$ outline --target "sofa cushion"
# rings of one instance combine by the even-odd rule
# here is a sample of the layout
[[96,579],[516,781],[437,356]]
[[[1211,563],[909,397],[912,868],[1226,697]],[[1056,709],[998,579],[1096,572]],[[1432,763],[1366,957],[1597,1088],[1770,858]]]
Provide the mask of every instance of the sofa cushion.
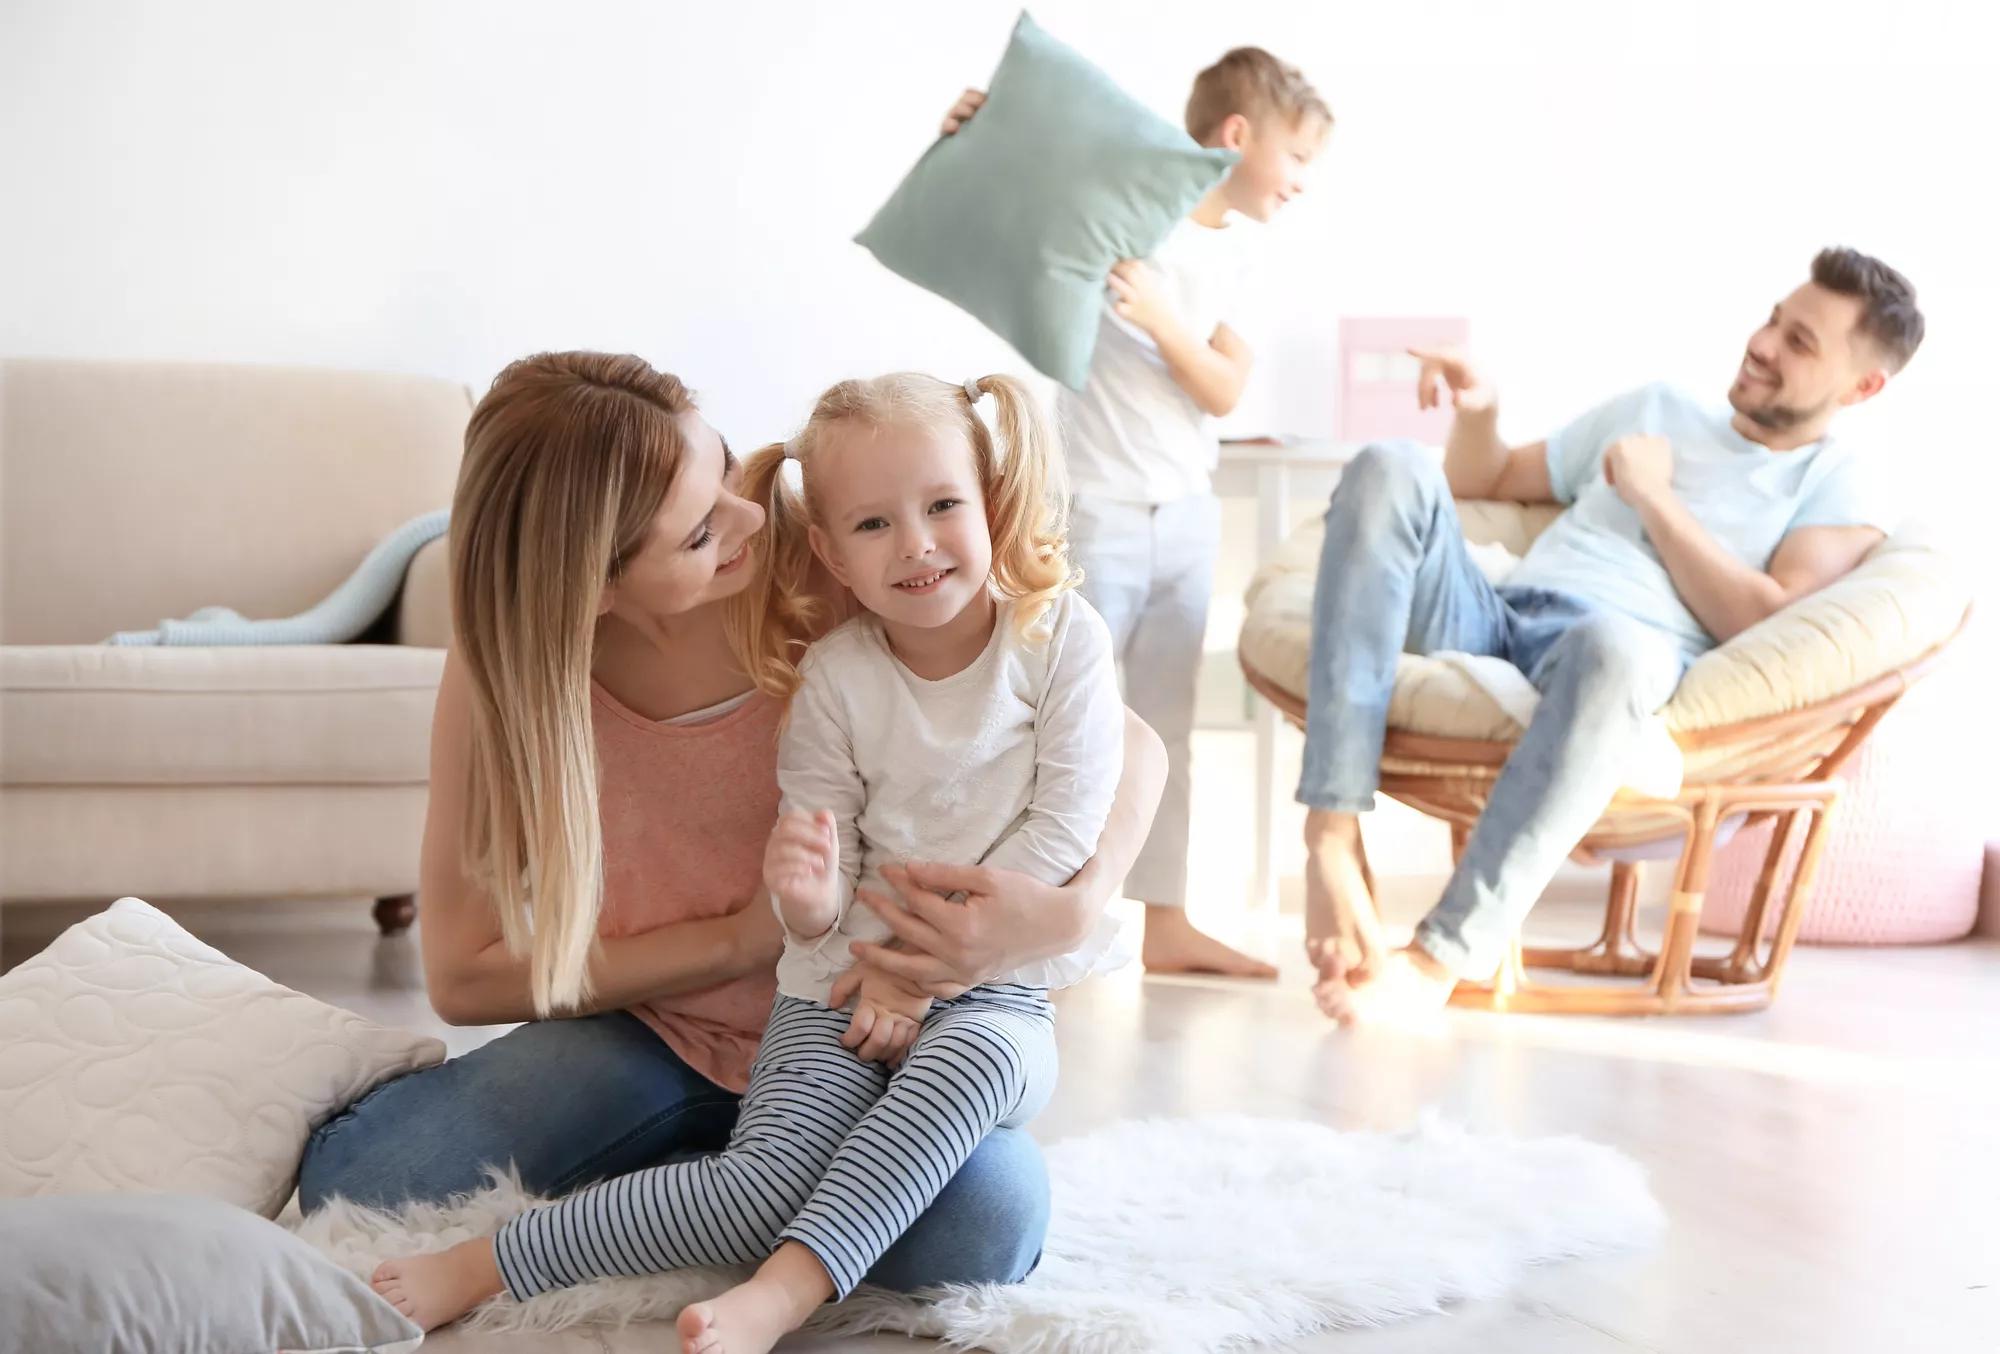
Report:
[[428,734],[444,653],[398,646],[317,646],[270,648],[117,648],[98,646],[0,647],[0,783],[18,785],[422,784],[427,780]]
[[472,400],[462,384],[417,376],[239,364],[0,359],[0,644],[84,644],[217,604],[257,617],[285,617],[304,611],[331,593],[381,539],[403,522],[450,503]]

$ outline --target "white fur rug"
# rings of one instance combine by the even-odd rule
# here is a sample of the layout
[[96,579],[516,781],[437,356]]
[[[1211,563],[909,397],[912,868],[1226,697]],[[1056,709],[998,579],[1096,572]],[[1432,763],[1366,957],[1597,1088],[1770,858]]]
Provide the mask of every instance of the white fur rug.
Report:
[[[1402,1134],[1344,1133],[1298,1121],[1216,1118],[1123,1122],[1049,1148],[1054,1208],[1045,1258],[1026,1284],[945,1288],[929,1303],[867,1289],[819,1314],[812,1329],[839,1332],[889,1330],[1007,1354],[1174,1354],[1286,1341],[1321,1329],[1379,1324],[1506,1292],[1530,1265],[1650,1244],[1665,1223],[1637,1165],[1612,1149],[1573,1138],[1522,1140],[1476,1135],[1432,1119]],[[304,1238],[364,1278],[381,1257],[441,1247],[497,1225],[533,1202],[509,1181],[452,1206],[411,1208],[392,1216],[339,1204],[295,1225]],[[733,1281],[734,1271],[703,1269],[644,1279],[608,1279],[520,1304],[498,1298],[467,1318],[473,1330],[549,1331],[580,1323],[666,1318]]]

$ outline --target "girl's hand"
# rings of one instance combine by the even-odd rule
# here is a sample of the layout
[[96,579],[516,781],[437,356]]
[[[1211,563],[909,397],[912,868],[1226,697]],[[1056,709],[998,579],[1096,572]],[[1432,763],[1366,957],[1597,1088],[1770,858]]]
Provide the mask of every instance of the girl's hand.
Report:
[[914,1043],[932,999],[912,983],[867,965],[855,965],[837,980],[829,1000],[836,1010],[853,1004],[853,1012],[849,1027],[840,1040],[843,1047],[855,1051],[861,1059],[896,1066]]
[[[885,866],[882,877],[901,896],[899,902],[863,889],[856,897],[884,921],[896,938],[897,948],[857,941],[851,948],[856,958],[915,983],[933,996],[949,996],[1034,960],[1066,952],[1075,946],[1082,928],[1080,904],[1069,889],[1050,886],[1021,873],[978,866],[956,866],[911,862],[907,867]],[[944,895],[963,891],[964,902],[953,902]]]
[[797,935],[808,937],[822,934],[835,922],[838,909],[837,875],[838,846],[832,813],[823,810],[813,814],[794,812],[780,816],[768,840],[764,863],[764,882],[787,926]]

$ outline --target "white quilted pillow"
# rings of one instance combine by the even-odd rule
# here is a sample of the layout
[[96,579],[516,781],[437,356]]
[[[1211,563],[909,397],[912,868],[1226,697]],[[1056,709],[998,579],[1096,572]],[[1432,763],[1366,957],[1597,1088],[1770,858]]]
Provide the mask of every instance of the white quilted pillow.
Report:
[[273,1218],[292,1193],[303,1145],[314,1127],[385,1079],[441,1061],[442,1042],[381,1026],[270,981],[197,940],[143,900],[127,898],[65,932],[42,953],[0,976],[0,1196],[137,1191],[209,1195]]

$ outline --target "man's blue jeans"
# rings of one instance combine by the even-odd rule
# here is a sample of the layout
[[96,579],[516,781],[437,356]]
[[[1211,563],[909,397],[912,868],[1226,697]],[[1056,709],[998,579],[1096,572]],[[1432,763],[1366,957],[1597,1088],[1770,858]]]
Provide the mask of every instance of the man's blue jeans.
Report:
[[1328,508],[1314,604],[1304,765],[1297,798],[1311,808],[1355,813],[1372,809],[1398,654],[1452,651],[1503,657],[1523,671],[1542,696],[1533,719],[1506,764],[1441,899],[1416,930],[1416,943],[1455,973],[1481,979],[1495,971],[1511,936],[1581,836],[1595,822],[1624,778],[1646,720],[1669,699],[1688,661],[1671,638],[1653,627],[1560,593],[1492,586],[1470,557],[1442,467],[1415,443],[1368,446],[1345,470]]
[[[309,1212],[336,1195],[370,1206],[391,1207],[406,1201],[438,1202],[484,1185],[486,1166],[514,1164],[529,1191],[554,1197],[607,1177],[723,1146],[736,1119],[739,1097],[690,1069],[646,1024],[620,1010],[595,1016],[530,1022],[467,1054],[383,1084],[313,1133],[299,1174],[300,1207]],[[1039,1146],[1021,1129],[997,1129],[985,1138],[933,1203],[867,1274],[867,1282],[904,1292],[940,1283],[1013,1283],[1025,1278],[1039,1258],[1049,1218],[1049,1184]]]

